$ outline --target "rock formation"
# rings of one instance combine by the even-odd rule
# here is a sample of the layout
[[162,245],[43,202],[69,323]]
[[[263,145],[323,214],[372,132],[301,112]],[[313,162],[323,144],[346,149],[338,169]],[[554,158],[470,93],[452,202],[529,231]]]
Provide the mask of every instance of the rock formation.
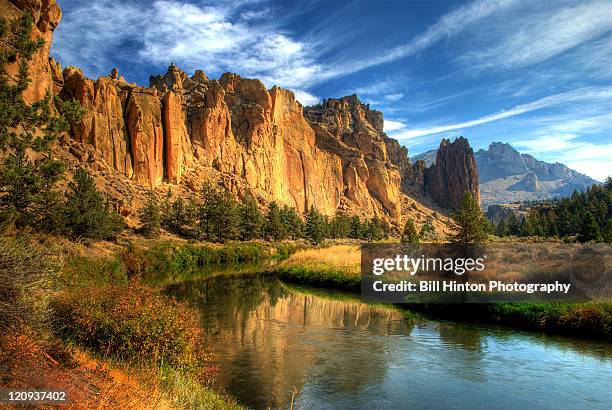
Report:
[[[48,90],[52,90],[53,82],[52,72],[53,67],[49,62],[49,54],[53,32],[60,21],[62,16],[61,11],[55,0],[0,0],[0,17],[8,19],[13,19],[21,15],[22,12],[27,12],[31,14],[33,18],[34,24],[32,31],[32,38],[44,40],[43,46],[36,51],[28,64],[29,74],[31,82],[26,90],[22,95],[26,103],[32,103],[42,99]],[[18,63],[14,62],[7,67],[8,73],[14,76],[18,70]]]
[[3,15],[12,19],[24,11],[32,13],[36,22],[35,35],[45,39],[45,45],[33,60],[31,68],[32,84],[27,93],[28,102],[38,100],[49,90],[64,99],[76,99],[86,111],[79,124],[72,124],[70,138],[61,138],[57,155],[86,167],[100,177],[125,215],[130,202],[148,189],[163,184],[173,184],[180,190],[198,190],[206,179],[221,184],[240,197],[247,192],[253,193],[262,205],[273,200],[305,212],[312,206],[328,216],[340,211],[365,217],[380,216],[397,225],[402,221],[402,209],[418,214],[415,219],[420,220],[435,213],[406,196],[415,192],[427,193],[444,207],[454,207],[463,189],[475,190],[467,142],[444,143],[439,167],[427,171],[421,162],[410,164],[407,149],[383,133],[384,118],[381,113],[360,102],[356,95],[327,100],[318,106],[303,108],[292,92],[275,86],[268,90],[260,80],[243,78],[234,73],[225,73],[217,80],[211,79],[200,69],[190,76],[172,63],[164,75],[151,76],[148,88],[126,82],[116,67],[98,80],[88,79],[79,68],[67,67],[62,71],[60,64],[48,56],[53,31],[62,15],[54,0],[0,0]]
[[303,113],[314,129],[318,145],[339,157],[342,162],[342,175],[345,197],[361,208],[369,210],[374,214],[379,204],[393,217],[398,217],[400,213],[400,192],[401,178],[398,167],[392,162],[387,152],[386,137],[383,133],[383,117],[381,112],[370,109],[359,101],[356,95],[336,99],[328,99],[323,104],[313,107],[307,107]]
[[478,171],[472,149],[465,138],[461,137],[451,143],[449,139],[443,139],[437,153],[436,163],[426,170],[425,177],[425,184],[426,190],[436,202],[452,209],[458,209],[461,203],[463,197],[466,192],[470,191],[479,202],[480,196],[478,181]]
[[[405,183],[407,192],[419,195],[428,195],[439,205],[448,209],[455,209],[459,207],[464,194],[468,191],[478,200],[480,200],[480,193],[478,179],[478,170],[472,149],[465,138],[461,137],[452,142],[447,139],[443,139],[438,150],[429,151],[423,155],[415,157],[416,160],[408,174],[409,180]],[[435,161],[430,160],[434,153],[436,157]]]
[[520,181],[507,188],[510,191],[520,191],[535,192],[540,190],[540,184],[537,176],[533,172],[529,171],[524,176]]
[[[481,199],[484,206],[511,202],[522,201],[544,200],[561,196],[569,196],[576,190],[582,192],[592,185],[599,183],[588,176],[577,172],[560,163],[549,163],[539,160],[528,154],[522,154],[507,143],[494,142],[489,145],[488,150],[480,149],[475,154],[476,163],[478,168]],[[437,150],[432,150],[418,155],[412,159],[423,160],[429,166],[436,161]]]

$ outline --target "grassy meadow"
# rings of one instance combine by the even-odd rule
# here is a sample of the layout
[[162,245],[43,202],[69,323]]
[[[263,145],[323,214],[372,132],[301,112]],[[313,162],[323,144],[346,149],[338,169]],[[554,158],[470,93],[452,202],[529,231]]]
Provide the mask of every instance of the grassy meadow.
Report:
[[[564,334],[570,336],[612,340],[612,304],[600,302],[565,303],[557,302],[534,303],[520,302],[522,303],[440,304],[401,304],[404,308],[440,318],[451,320],[500,324],[524,329]],[[358,245],[337,245],[333,246],[298,250],[275,268],[280,278],[293,283],[359,292],[361,280],[360,269],[360,251]]]

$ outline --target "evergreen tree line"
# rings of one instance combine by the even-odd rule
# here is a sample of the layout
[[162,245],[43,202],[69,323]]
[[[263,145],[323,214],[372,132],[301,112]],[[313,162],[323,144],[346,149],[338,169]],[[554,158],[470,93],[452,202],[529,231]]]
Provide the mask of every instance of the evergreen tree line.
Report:
[[261,211],[255,198],[249,192],[239,201],[226,189],[216,188],[206,182],[198,194],[186,199],[180,196],[173,200],[170,190],[160,202],[156,191],[151,191],[148,199],[141,212],[141,232],[146,236],[152,237],[158,235],[162,228],[170,232],[186,238],[219,242],[230,240],[249,240],[260,239],[277,241],[287,239],[307,238],[315,243],[321,243],[324,239],[351,238],[369,240],[380,240],[388,237],[390,230],[388,223],[376,217],[363,221],[357,216],[350,217],[342,213],[332,217],[321,214],[313,205],[304,218],[293,208],[286,205],[281,207],[275,202],[270,203],[266,212]]
[[519,218],[513,213],[498,223],[494,232],[499,236],[539,236],[543,237],[574,238],[582,243],[591,241],[612,243],[612,178],[608,177],[603,185],[594,185],[590,187],[584,193],[574,192],[571,197],[559,199],[546,204],[542,204],[532,207],[524,217]]
[[[64,234],[74,238],[87,237],[104,239],[114,237],[123,227],[122,218],[108,207],[104,199],[96,189],[93,179],[83,170],[78,169],[64,194],[57,187],[57,183],[65,177],[65,164],[53,158],[50,147],[60,134],[69,130],[70,125],[79,121],[83,113],[82,107],[74,100],[63,101],[49,92],[42,100],[29,105],[22,97],[29,84],[28,61],[44,43],[43,39],[32,40],[33,19],[27,12],[20,17],[10,21],[0,18],[0,123],[0,232],[11,229],[31,229]],[[7,69],[10,64],[17,64],[17,74],[9,74]]]

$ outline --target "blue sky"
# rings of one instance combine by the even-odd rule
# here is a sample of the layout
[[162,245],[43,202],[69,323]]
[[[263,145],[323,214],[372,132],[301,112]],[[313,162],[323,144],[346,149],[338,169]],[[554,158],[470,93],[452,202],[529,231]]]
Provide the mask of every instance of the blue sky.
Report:
[[55,35],[52,53],[64,66],[76,65],[92,78],[107,74],[115,66],[128,81],[148,86],[148,75],[163,73],[172,61],[189,73],[202,68],[210,78],[218,78],[225,70],[260,79],[269,87],[277,85],[294,90],[299,100],[306,106],[326,98],[355,94],[385,114],[385,131],[406,146],[412,155],[437,147],[442,137],[466,136],[475,149],[486,148],[491,141],[504,141],[543,160],[561,162],[600,181],[612,173],[612,0],[567,1],[563,0],[375,1],[268,1],[264,0],[120,1],[100,0],[93,2],[58,0],[64,15]]

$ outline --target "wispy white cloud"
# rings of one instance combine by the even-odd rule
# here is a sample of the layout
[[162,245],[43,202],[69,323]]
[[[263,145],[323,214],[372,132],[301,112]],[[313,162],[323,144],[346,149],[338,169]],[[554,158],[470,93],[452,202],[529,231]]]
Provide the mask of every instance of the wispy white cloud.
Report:
[[386,132],[390,132],[402,129],[406,127],[406,126],[403,122],[399,121],[389,120],[385,119],[384,122],[384,131]]
[[522,67],[539,63],[554,57],[590,40],[598,38],[607,33],[612,31],[612,3],[608,0],[597,0],[588,2],[574,3],[553,3],[553,5],[565,5],[565,7],[547,7],[548,3],[540,10],[529,12],[516,13],[511,16],[513,24],[501,24],[497,21],[492,21],[480,32],[487,33],[486,37],[480,35],[480,41],[484,41],[483,45],[468,52],[461,56],[460,60],[471,70],[478,68],[483,69],[492,69]]
[[[262,4],[248,4],[248,8],[242,10],[243,2],[220,2],[201,5],[175,0],[156,0],[150,5],[129,5],[108,0],[102,0],[95,2],[84,2],[73,5],[58,30],[54,52],[64,63],[80,65],[98,73],[108,70],[121,43],[142,44],[137,55],[144,61],[162,65],[173,61],[188,70],[203,69],[210,72],[235,71],[247,76],[260,78],[268,85],[276,84],[286,87],[305,89],[315,84],[419,53],[436,43],[452,36],[492,14],[513,6],[520,0],[476,0],[456,8],[440,18],[423,32],[406,43],[368,58],[321,63],[318,49],[309,42],[302,42],[270,21],[271,9]],[[134,58],[132,49],[125,58]]]
[[[512,143],[517,148],[533,155],[543,157],[547,159],[562,163],[578,171],[598,180],[603,181],[607,176],[612,175],[612,142],[609,141],[600,143],[596,143],[582,139],[576,134],[551,134],[549,135],[543,135],[527,140],[520,140]],[[612,120],[612,115],[607,118]]]
[[379,95],[388,92],[393,91],[398,85],[398,79],[385,79],[383,80],[378,80],[366,85],[361,86],[353,88],[350,92],[355,93],[359,95]]
[[323,70],[319,70],[311,81],[321,81],[354,73],[376,66],[388,63],[414,55],[445,39],[449,38],[461,32],[465,29],[495,13],[504,11],[518,4],[521,0],[500,0],[496,1],[484,0],[476,0],[458,7],[441,17],[424,31],[408,42],[368,58],[358,60],[337,62],[327,67]]
[[394,102],[399,100],[403,98],[405,94],[401,93],[394,93],[392,94],[388,94],[383,97],[388,101],[393,102]]
[[293,91],[297,100],[304,106],[308,106],[318,104],[321,100],[322,99],[318,97],[307,92],[303,90],[298,89],[294,89],[291,91]]
[[588,101],[605,101],[609,102],[612,97],[612,88],[584,87],[582,88],[556,94],[541,98],[533,102],[517,105],[509,109],[475,119],[467,121],[418,129],[408,129],[393,135],[397,139],[408,139],[420,136],[440,133],[443,132],[472,127],[538,110],[545,108],[563,105],[564,104]]
[[142,31],[143,22],[147,20],[148,13],[139,6],[105,0],[84,3],[71,8],[69,13],[65,10],[60,24],[55,32],[52,47],[52,53],[63,65],[75,65],[81,68],[90,75],[99,75],[107,73],[122,60],[127,61],[134,58],[132,50],[125,51],[122,45],[128,39],[138,37]]

